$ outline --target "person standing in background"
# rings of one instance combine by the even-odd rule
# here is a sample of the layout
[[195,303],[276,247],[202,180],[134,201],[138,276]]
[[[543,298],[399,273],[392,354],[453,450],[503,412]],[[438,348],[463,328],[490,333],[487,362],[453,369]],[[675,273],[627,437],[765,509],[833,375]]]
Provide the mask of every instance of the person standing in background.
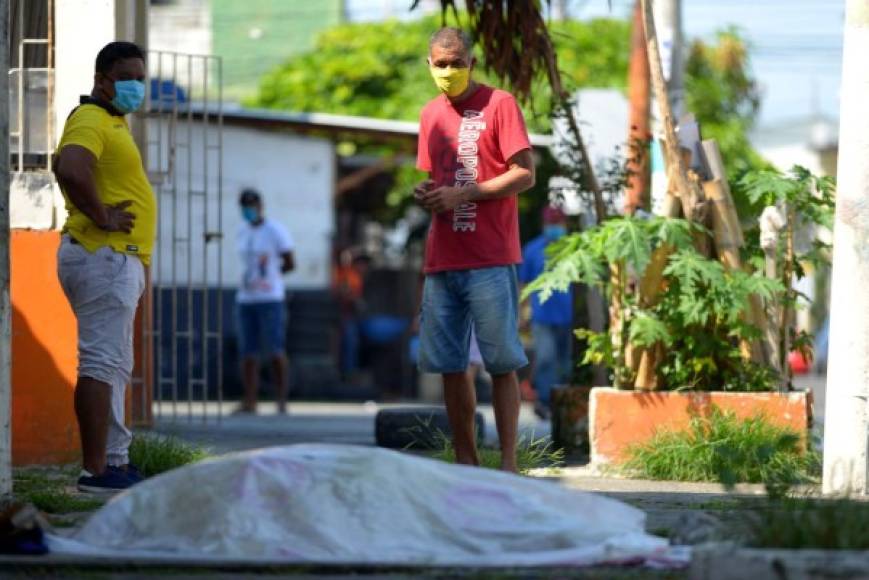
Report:
[[346,249],[339,253],[338,263],[333,272],[333,292],[339,306],[339,360],[343,380],[352,380],[359,369],[359,353],[361,342],[361,333],[360,324],[365,308],[363,296],[365,281],[370,265],[370,259],[366,254]]
[[281,223],[265,218],[262,198],[256,190],[246,188],[240,195],[240,207],[244,221],[238,230],[237,244],[242,266],[242,280],[236,299],[238,307],[239,337],[244,394],[240,412],[256,414],[260,367],[259,356],[264,351],[270,359],[278,412],[285,414],[288,391],[288,363],[286,348],[287,315],[283,275],[294,270],[294,243],[287,229]]
[[[541,303],[538,293],[531,295],[531,327],[535,356],[533,367],[532,383],[537,393],[535,412],[541,419],[548,419],[550,415],[550,395],[553,387],[569,381],[572,368],[571,349],[572,345],[573,299],[570,291],[553,293],[546,302]],[[519,279],[522,284],[529,284],[544,271],[547,245],[567,234],[567,216],[558,208],[549,205],[543,212],[543,234],[526,244],[523,250],[523,262],[519,268]]]

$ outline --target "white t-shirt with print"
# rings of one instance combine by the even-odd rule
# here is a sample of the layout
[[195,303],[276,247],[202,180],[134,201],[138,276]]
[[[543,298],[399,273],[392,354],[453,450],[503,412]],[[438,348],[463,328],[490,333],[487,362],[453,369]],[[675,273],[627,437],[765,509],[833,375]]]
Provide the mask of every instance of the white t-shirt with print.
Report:
[[284,301],[285,297],[284,279],[281,270],[282,260],[281,255],[295,249],[291,235],[282,224],[266,219],[261,223],[255,226],[249,223],[243,223],[239,229],[237,240],[237,246],[242,262],[242,281],[236,298],[239,303],[254,303]]

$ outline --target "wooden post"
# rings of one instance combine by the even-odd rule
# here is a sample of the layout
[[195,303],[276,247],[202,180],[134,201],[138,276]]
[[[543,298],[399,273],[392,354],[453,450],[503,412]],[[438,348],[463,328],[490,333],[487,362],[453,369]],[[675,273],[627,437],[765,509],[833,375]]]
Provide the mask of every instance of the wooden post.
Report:
[[[659,301],[664,289],[664,270],[673,249],[668,246],[659,246],[655,250],[639,284],[639,298],[640,306],[646,308],[655,306]],[[660,386],[656,369],[660,360],[660,349],[654,347],[640,348],[630,344],[628,351],[632,368],[635,372],[634,387],[639,390],[656,390]]]
[[631,388],[632,384],[626,383],[625,377],[620,374],[620,369],[625,366],[627,346],[624,337],[625,324],[624,317],[624,302],[627,276],[624,261],[620,261],[610,264],[610,286],[612,290],[610,298],[610,335],[616,360],[616,368],[614,374],[614,388]]
[[685,216],[689,219],[702,222],[705,211],[704,196],[699,184],[689,179],[686,165],[680,149],[664,77],[660,52],[651,4],[651,0],[641,0],[649,64],[654,94],[659,106],[664,132],[664,148],[666,155],[668,177],[680,199]]
[[637,0],[634,11],[628,81],[630,111],[628,147],[629,153],[628,167],[629,171],[628,186],[625,204],[625,213],[632,214],[639,208],[648,208],[649,203],[650,173],[650,162],[647,142],[650,136],[650,100],[651,102],[649,63],[645,41],[641,2]]
[[796,221],[796,211],[792,204],[787,204],[785,213],[786,217],[786,242],[782,282],[785,289],[784,301],[781,307],[781,353],[780,366],[782,375],[781,390],[785,391],[789,389],[792,378],[792,372],[788,359],[791,348],[791,336],[793,313],[793,305],[796,295],[792,287],[794,272],[793,262],[795,257],[794,240]]
[[[709,203],[716,250],[719,259],[727,269],[738,270],[743,268],[739,250],[744,246],[744,238],[735,205],[732,198],[723,161],[717,142],[713,140],[705,140],[703,144],[704,153],[714,180],[704,183],[704,190]],[[750,343],[743,341],[741,348],[744,358],[749,359],[756,363],[765,365],[771,362],[763,340],[757,340]],[[769,322],[764,311],[761,299],[754,294],[750,299],[750,308],[746,317],[748,321],[762,331],[768,332]]]

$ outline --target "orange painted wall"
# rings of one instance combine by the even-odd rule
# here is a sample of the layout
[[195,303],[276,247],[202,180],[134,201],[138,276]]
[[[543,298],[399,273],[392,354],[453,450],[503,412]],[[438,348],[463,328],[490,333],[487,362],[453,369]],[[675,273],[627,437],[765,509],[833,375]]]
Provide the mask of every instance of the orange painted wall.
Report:
[[12,455],[14,465],[66,463],[77,459],[80,454],[78,430],[73,407],[73,395],[77,364],[77,331],[75,319],[57,279],[56,270],[56,253],[60,240],[59,232],[45,231],[13,230],[11,240],[11,297],[13,309],[12,334]]
[[629,446],[647,442],[659,430],[685,430],[688,426],[693,415],[709,416],[713,407],[732,412],[739,418],[747,419],[762,414],[773,424],[789,428],[798,433],[807,433],[811,426],[812,418],[812,393],[794,392],[784,393],[724,392],[626,391],[609,388],[595,388],[591,390],[589,417],[592,461],[596,463],[622,462],[627,459]]

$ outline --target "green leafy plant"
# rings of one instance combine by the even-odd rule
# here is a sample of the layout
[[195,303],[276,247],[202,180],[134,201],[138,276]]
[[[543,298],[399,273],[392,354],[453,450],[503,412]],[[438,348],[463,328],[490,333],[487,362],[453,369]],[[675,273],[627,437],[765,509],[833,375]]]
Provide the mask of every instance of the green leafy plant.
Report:
[[[570,235],[550,246],[546,271],[525,289],[524,297],[538,291],[542,300],[576,282],[599,287],[608,295],[613,313],[609,332],[597,333],[581,328],[576,335],[588,343],[584,363],[603,364],[612,369],[614,384],[618,387],[632,387],[638,372],[637,360],[631,360],[632,349],[638,347],[662,350],[656,370],[662,382],[657,388],[711,390],[771,390],[776,377],[766,368],[746,361],[740,349],[740,342],[757,338],[759,330],[746,322],[743,315],[753,294],[769,300],[781,289],[780,283],[757,274],[728,270],[721,264],[700,254],[693,246],[694,235],[705,235],[703,228],[686,220],[658,218],[646,220],[627,217],[608,220],[595,228]],[[652,291],[647,288],[649,279],[654,281]]]
[[751,523],[749,545],[756,547],[791,549],[858,550],[869,550],[869,503],[849,498],[823,499],[807,497],[790,497],[772,501],[755,515]]
[[676,481],[699,481],[722,482],[726,487],[738,483],[764,483],[770,497],[783,497],[794,485],[814,481],[820,472],[820,455],[808,446],[806,438],[787,428],[774,425],[761,415],[741,420],[735,414],[713,407],[709,414],[692,417],[688,429],[683,431],[659,430],[650,441],[630,447],[628,460],[623,466],[627,473],[642,478]]
[[[555,448],[551,442],[543,438],[521,437],[517,446],[517,463],[520,473],[524,474],[534,469],[563,466],[565,454],[563,450]],[[478,451],[481,467],[492,469],[499,469],[501,464],[501,452],[497,449],[486,447],[480,447]],[[455,463],[455,453],[450,439],[441,433],[439,437],[440,441],[440,448],[431,455],[432,458],[450,463]]]
[[209,457],[209,452],[200,447],[170,436],[154,435],[138,435],[134,436],[129,450],[131,462],[146,476],[153,476],[182,466],[200,461]]
[[830,262],[831,246],[816,235],[820,229],[832,230],[835,207],[835,183],[832,177],[817,177],[804,167],[794,166],[787,174],[770,170],[749,173],[740,182],[751,202],[762,207],[776,207],[784,219],[784,229],[773,244],[762,247],[760,243],[752,246],[754,267],[765,270],[768,276],[779,277],[785,290],[777,297],[777,310],[773,313],[780,331],[777,366],[784,370],[785,382],[790,382],[790,372],[787,357],[791,350],[797,350],[809,361],[812,357],[812,336],[805,332],[797,332],[793,314],[799,308],[804,307],[807,300],[794,287],[792,279],[803,279],[809,271],[823,271]]

